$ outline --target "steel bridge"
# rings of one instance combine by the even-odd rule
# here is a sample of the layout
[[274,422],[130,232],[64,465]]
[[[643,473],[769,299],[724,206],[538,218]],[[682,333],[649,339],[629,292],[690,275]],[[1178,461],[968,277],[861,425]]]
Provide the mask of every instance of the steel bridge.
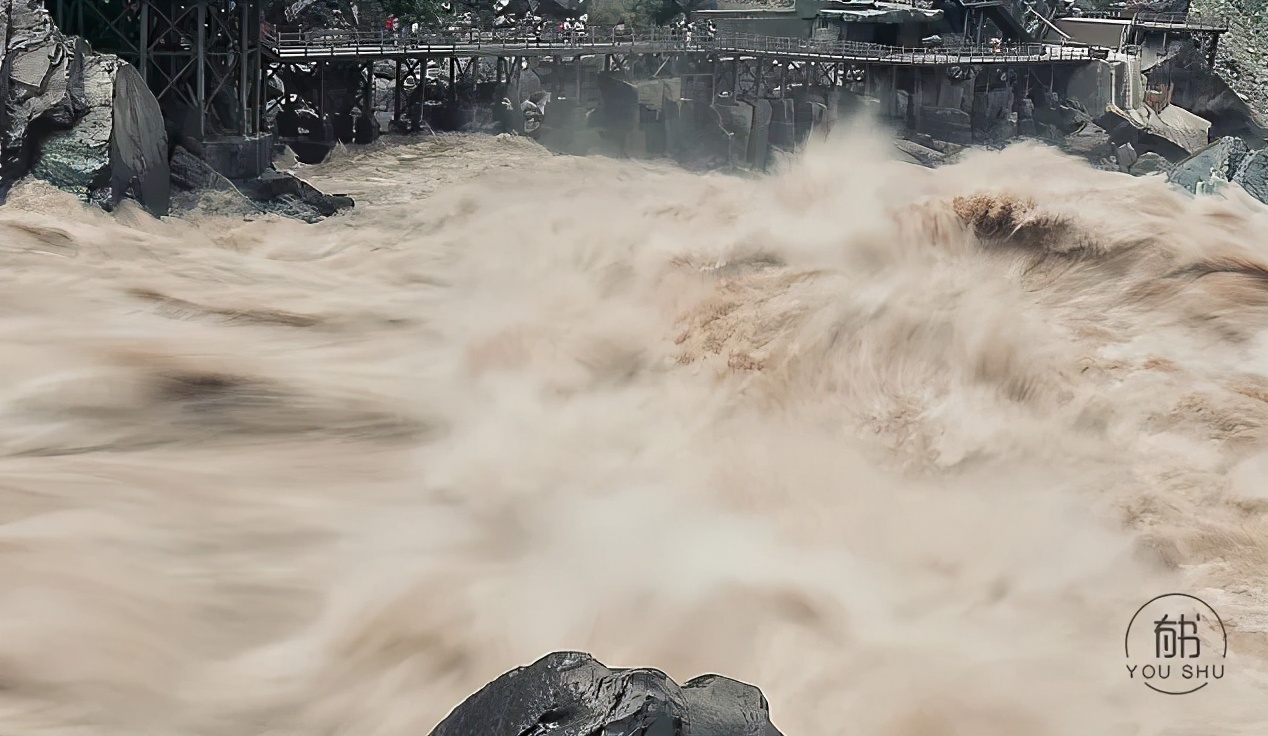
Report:
[[137,67],[168,114],[179,116],[183,128],[199,139],[265,134],[269,78],[280,73],[309,78],[321,109],[327,84],[358,84],[369,101],[376,62],[395,61],[398,91],[403,93],[408,79],[420,85],[431,61],[447,61],[451,88],[476,81],[481,62],[493,61],[503,82],[531,58],[562,60],[601,55],[606,71],[628,69],[635,60],[689,66],[715,79],[715,86],[739,97],[763,94],[761,83],[746,89],[743,79],[765,77],[778,65],[780,77],[804,73],[807,84],[833,84],[865,68],[890,70],[979,66],[1018,67],[1075,64],[1106,56],[1106,50],[1084,46],[1032,44],[999,48],[964,46],[940,48],[900,48],[872,44],[722,33],[707,38],[658,28],[632,34],[600,29],[543,39],[506,34],[389,34],[338,29],[294,32],[272,28],[264,19],[261,0],[46,0],[48,8],[65,33],[86,37],[96,49],[116,53]]
[[653,55],[701,55],[711,57],[754,56],[810,62],[859,62],[909,66],[947,66],[971,64],[1077,63],[1105,57],[1104,51],[1085,46],[1032,44],[1000,48],[965,46],[942,48],[905,48],[844,41],[827,42],[726,32],[709,39],[693,39],[677,32],[659,31],[621,36],[605,31],[589,31],[567,41],[541,41],[533,39],[497,38],[483,40],[478,37],[433,34],[414,36],[347,30],[265,33],[260,40],[270,59],[285,63],[333,60],[393,60],[425,57],[508,58]]

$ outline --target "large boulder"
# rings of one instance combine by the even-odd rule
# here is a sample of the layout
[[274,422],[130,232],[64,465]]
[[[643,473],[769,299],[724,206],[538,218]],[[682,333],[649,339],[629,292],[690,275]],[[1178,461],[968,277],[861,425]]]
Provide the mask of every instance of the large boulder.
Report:
[[782,736],[770,721],[767,701],[756,687],[716,675],[698,677],[681,686],[656,669],[610,669],[584,653],[558,652],[506,673],[464,701],[431,732],[431,736],[518,736],[549,733],[555,736]]
[[110,209],[125,197],[133,197],[155,215],[167,214],[170,203],[167,139],[160,107],[135,68],[111,55],[94,54],[81,40],[64,38],[42,5],[30,0],[0,0],[0,94],[5,100],[0,122],[0,193],[27,172]]
[[1250,154],[1247,144],[1239,138],[1225,137],[1196,152],[1191,156],[1178,163],[1168,176],[1169,181],[1195,194],[1212,191],[1223,183],[1230,182],[1246,157]]
[[1236,183],[1254,198],[1268,205],[1268,148],[1251,151],[1243,140],[1236,138],[1228,137],[1219,140],[1177,165],[1168,175],[1169,181],[1194,193],[1201,194],[1214,192],[1230,183]]
[[111,190],[114,204],[125,195],[135,198],[150,211],[156,214],[166,214],[170,199],[170,174],[168,160],[168,147],[163,116],[158,103],[135,67],[121,62],[115,72],[113,100],[113,124],[110,145]]
[[1128,111],[1113,105],[1093,121],[1108,133],[1110,140],[1116,147],[1129,143],[1138,152],[1154,151],[1170,161],[1180,161],[1208,145],[1210,122],[1172,103],[1159,111],[1144,105]]
[[1242,160],[1233,174],[1232,181],[1240,186],[1252,196],[1268,205],[1268,149],[1259,149]]
[[1170,45],[1166,56],[1145,71],[1151,86],[1172,85],[1171,102],[1211,122],[1211,137],[1237,136],[1252,142],[1262,142],[1268,139],[1268,123],[1263,114],[1253,109],[1211,69],[1200,50],[1191,43],[1176,42]]

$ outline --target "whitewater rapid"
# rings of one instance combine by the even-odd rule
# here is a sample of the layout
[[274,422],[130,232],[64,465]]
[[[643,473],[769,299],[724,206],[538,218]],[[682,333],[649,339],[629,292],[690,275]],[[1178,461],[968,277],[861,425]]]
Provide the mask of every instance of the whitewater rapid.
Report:
[[[1043,146],[1024,144],[933,171],[884,159],[885,145],[858,131],[812,148],[768,177],[697,176],[664,164],[553,156],[525,139],[458,136],[374,147],[301,171],[322,189],[354,195],[356,209],[316,225],[203,213],[157,221],[128,205],[108,215],[34,181],[19,184],[0,213],[0,732],[108,736],[420,736],[489,679],[556,649],[586,650],[610,666],[657,666],[679,680],[714,671],[761,686],[777,726],[788,736],[1262,736],[1268,723],[1268,341],[1268,210],[1238,190],[1195,200],[1154,179],[1099,172]],[[1131,614],[1151,597],[1178,590],[1202,595],[1231,630],[1226,678],[1193,696],[1159,696],[1125,676],[1121,642]]]

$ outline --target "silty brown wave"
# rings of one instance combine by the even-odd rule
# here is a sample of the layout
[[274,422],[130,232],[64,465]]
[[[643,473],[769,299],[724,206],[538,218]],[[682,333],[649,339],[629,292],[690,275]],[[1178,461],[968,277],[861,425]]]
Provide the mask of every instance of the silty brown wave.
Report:
[[[1239,191],[1194,200],[1158,181],[1096,171],[1043,147],[1025,144],[933,171],[883,159],[883,144],[860,131],[813,147],[769,177],[696,176],[665,165],[551,156],[527,141],[470,136],[371,148],[304,171],[318,186],[357,197],[352,213],[317,224],[217,216],[214,202],[190,219],[156,221],[129,207],[109,216],[35,182],[20,185],[0,214],[0,728],[8,735],[419,736],[492,677],[555,649],[587,650],[611,666],[658,666],[680,680],[713,671],[760,685],[789,736],[1131,736],[1261,734],[1268,717],[1268,607],[1268,454],[1268,210]],[[1226,678],[1190,697],[1160,696],[1127,679],[1120,643],[1133,611],[1153,595],[1195,591],[1219,610],[1232,634]]]

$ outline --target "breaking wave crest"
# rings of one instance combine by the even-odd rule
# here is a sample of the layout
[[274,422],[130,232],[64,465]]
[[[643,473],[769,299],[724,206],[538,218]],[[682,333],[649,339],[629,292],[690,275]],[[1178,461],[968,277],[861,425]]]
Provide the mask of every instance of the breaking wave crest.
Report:
[[[130,208],[107,216],[33,182],[17,187],[0,217],[0,730],[7,734],[420,735],[488,679],[555,649],[584,649],[611,666],[657,666],[680,680],[714,671],[760,685],[784,733],[895,736],[1262,734],[1268,685],[1268,497],[1261,480],[1268,469],[1268,210],[1240,192],[1191,199],[1157,179],[1098,172],[1041,146],[1021,145],[933,171],[884,160],[866,132],[819,144],[769,177],[696,176],[663,165],[550,156],[528,142],[472,136],[372,148],[307,171],[317,185],[357,197],[356,211],[317,225],[200,216],[157,222]],[[1131,613],[1153,595],[1180,590],[1202,594],[1232,630],[1227,677],[1197,695],[1167,699],[1126,680],[1120,646]]]

